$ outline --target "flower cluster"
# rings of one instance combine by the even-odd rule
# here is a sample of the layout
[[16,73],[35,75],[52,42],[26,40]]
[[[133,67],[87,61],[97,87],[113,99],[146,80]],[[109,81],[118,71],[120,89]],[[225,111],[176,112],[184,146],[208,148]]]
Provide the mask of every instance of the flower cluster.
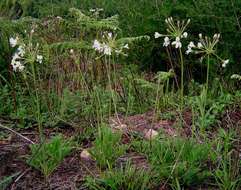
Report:
[[[188,34],[186,31],[185,33],[185,31],[187,27],[190,22],[190,19],[189,19],[186,21],[179,21],[179,19],[176,23],[171,16],[165,20],[165,21],[168,27],[167,29],[167,33],[169,34],[165,35],[161,34],[157,32],[155,32],[154,37],[156,38],[165,37],[164,40],[163,46],[166,47],[168,47],[170,44],[174,46],[178,49],[178,48],[182,48],[181,38],[187,38]],[[175,40],[171,42],[172,39],[174,39]]]
[[235,74],[234,73],[231,77],[231,79],[235,79],[241,81],[241,75]]
[[112,50],[110,46],[105,43],[102,43],[97,40],[94,40],[93,48],[97,51],[97,52],[102,53],[105,55],[109,55],[110,56],[112,52]]
[[[20,72],[24,70],[25,67],[24,66],[21,62],[22,59],[25,53],[25,49],[24,46],[20,45],[17,49],[15,53],[13,54],[11,62],[11,65],[13,69],[13,71],[17,72],[18,71]],[[12,36],[9,40],[10,46],[14,48],[15,47],[17,46],[19,42],[19,38],[18,37],[14,38]]]
[[[26,53],[26,50],[28,50],[27,46],[21,41],[20,41],[19,37],[13,38],[15,37],[11,37],[9,40],[9,43],[12,48],[16,48],[16,49],[12,57],[11,64],[12,68],[14,72],[22,72],[25,68],[24,62]],[[43,56],[38,54],[37,54],[35,58],[35,61],[38,63],[42,63],[43,61]],[[33,32],[32,30],[31,33]]]
[[215,48],[217,43],[218,43],[220,38],[220,34],[213,34],[215,35],[211,38],[206,36],[204,37],[200,32],[199,36],[199,40],[196,45],[191,41],[188,45],[186,52],[187,55],[191,53],[200,54],[202,54],[202,57],[201,59],[202,61],[204,57],[208,55],[212,55],[218,59],[221,60],[222,64],[222,68],[223,66],[225,68],[229,62],[229,59],[225,60],[224,60],[221,58],[216,54],[216,50]]
[[111,32],[105,32],[102,37],[105,42],[101,42],[95,39],[93,43],[93,44],[92,48],[99,53],[104,55],[111,56],[113,52],[117,54],[124,54],[124,49],[129,49],[129,45],[127,44],[125,44],[119,47],[117,47],[117,44],[115,42],[115,38]]

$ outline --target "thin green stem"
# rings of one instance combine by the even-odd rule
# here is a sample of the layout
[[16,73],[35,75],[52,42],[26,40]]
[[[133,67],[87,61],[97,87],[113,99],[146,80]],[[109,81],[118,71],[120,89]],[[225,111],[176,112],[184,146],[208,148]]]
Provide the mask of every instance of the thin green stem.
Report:
[[35,67],[33,62],[31,62],[31,66],[32,72],[34,83],[35,93],[35,97],[37,112],[37,116],[38,126],[40,135],[40,139],[42,142],[43,138],[43,132],[41,119],[40,112],[41,112],[40,107],[40,103],[39,98],[38,89],[36,81],[36,72]]
[[210,64],[210,57],[208,54],[207,59],[207,71],[206,84],[206,93],[207,93],[209,85],[209,78]]
[[180,58],[181,66],[181,90],[180,94],[181,100],[181,111],[183,109],[184,101],[184,65],[182,52],[180,47],[179,49]]

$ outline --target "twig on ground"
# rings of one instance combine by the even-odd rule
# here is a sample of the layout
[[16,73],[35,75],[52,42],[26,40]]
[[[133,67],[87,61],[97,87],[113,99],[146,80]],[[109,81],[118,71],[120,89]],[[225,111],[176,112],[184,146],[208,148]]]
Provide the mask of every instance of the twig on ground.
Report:
[[8,127],[4,126],[0,123],[0,128],[7,130],[17,135],[27,141],[31,143],[31,144],[35,144],[35,143],[26,137],[17,132],[12,129]]

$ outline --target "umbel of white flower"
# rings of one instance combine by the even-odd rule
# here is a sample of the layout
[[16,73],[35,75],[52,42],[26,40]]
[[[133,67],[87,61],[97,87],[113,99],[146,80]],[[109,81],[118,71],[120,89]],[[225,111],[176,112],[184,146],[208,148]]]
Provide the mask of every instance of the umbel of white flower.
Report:
[[[167,33],[169,34],[164,35],[157,32],[155,32],[154,37],[157,38],[163,37],[165,36],[163,44],[164,47],[168,47],[170,44],[174,46],[178,49],[178,48],[182,48],[181,38],[187,38],[188,34],[185,30],[190,22],[190,19],[189,19],[186,21],[174,21],[172,17],[170,17],[165,20],[165,21],[167,25]],[[171,43],[171,39],[176,39],[172,42]]]
[[213,56],[215,57],[222,62],[222,67],[225,68],[229,62],[229,59],[224,60],[217,55],[215,47],[217,43],[218,43],[220,38],[220,34],[214,34],[212,38],[206,36],[204,37],[200,32],[199,36],[199,40],[196,46],[194,43],[194,42],[191,41],[188,46],[186,52],[186,54],[194,53],[196,54],[200,54],[202,55],[201,60],[202,61],[204,57],[208,55],[209,56]]
[[19,71],[20,72],[24,70],[24,66],[21,62],[20,59],[21,61],[21,59],[20,55],[16,52],[13,56],[12,58],[11,65],[13,69],[14,73],[15,72]]
[[[25,67],[21,62],[22,58],[25,54],[25,51],[24,46],[20,45],[17,49],[15,53],[14,53],[12,57],[11,64],[13,71],[16,72],[18,71],[21,72],[23,71]],[[14,48],[15,47],[18,45],[18,41],[19,41],[18,37],[14,38],[12,36],[9,40],[10,46]]]
[[13,70],[13,71],[18,72],[16,71],[22,72],[24,69],[25,68],[23,64],[19,61],[12,61],[11,66],[12,64]]
[[97,52],[102,53],[105,55],[111,55],[112,51],[111,47],[104,43],[99,42],[98,40],[94,40],[93,46],[92,46]]
[[[100,53],[104,55],[111,56],[113,51],[114,52],[117,54],[123,54],[123,49],[129,49],[129,45],[128,44],[124,44],[120,47],[119,48],[115,47],[111,47],[108,43],[103,43],[105,42],[102,43],[97,40],[94,40],[92,48],[99,53]],[[112,33],[108,33],[107,36],[108,40],[111,40],[112,38],[113,33],[112,35]]]
[[111,47],[104,43],[103,46],[103,52],[105,55],[109,55],[110,56],[112,52],[112,51]]

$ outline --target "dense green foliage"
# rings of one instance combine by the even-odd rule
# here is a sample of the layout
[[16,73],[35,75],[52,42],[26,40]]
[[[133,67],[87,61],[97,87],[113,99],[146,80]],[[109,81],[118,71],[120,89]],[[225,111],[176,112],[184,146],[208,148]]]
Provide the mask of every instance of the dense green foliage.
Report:
[[[181,19],[189,18],[193,21],[190,29],[194,34],[203,33],[212,34],[218,32],[222,34],[222,41],[225,42],[222,46],[222,54],[226,56],[228,55],[232,61],[231,66],[233,71],[240,70],[240,45],[241,31],[240,12],[241,2],[237,0],[217,0],[211,2],[207,0],[195,1],[188,0],[184,1],[180,0],[176,1],[172,1],[140,0],[142,1],[125,0],[121,1],[117,0],[85,0],[81,1],[73,0],[33,0],[5,0],[0,3],[0,8],[2,16],[17,18],[21,16],[31,16],[37,18],[42,18],[50,15],[63,16],[65,17],[68,13],[69,8],[75,7],[87,11],[92,8],[103,8],[104,10],[103,14],[107,16],[118,14],[120,18],[120,26],[123,30],[123,35],[128,36],[148,35],[152,36],[155,31],[165,32],[165,27],[163,21],[167,16],[173,16]],[[165,68],[165,62],[163,58],[164,55],[159,53],[159,45],[155,43],[151,43],[139,47],[137,52],[130,59],[131,62],[135,61],[142,63],[142,67],[161,68],[159,67]],[[200,68],[196,67],[193,72],[199,77],[197,73]]]

